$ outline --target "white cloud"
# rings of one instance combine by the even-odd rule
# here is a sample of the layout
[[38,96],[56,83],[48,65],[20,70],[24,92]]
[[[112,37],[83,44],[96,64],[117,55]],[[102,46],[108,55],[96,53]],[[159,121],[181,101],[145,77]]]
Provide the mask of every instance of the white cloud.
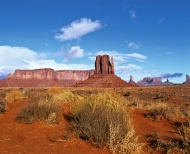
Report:
[[129,14],[131,18],[131,19],[135,19],[137,16],[136,17],[136,12],[134,10],[130,10],[129,13]]
[[61,29],[62,34],[57,34],[55,37],[57,40],[62,41],[77,39],[78,39],[82,36],[87,34],[88,33],[93,32],[102,27],[102,25],[99,20],[93,21],[91,19],[83,18],[82,19],[74,21],[69,25],[62,28]]
[[133,48],[138,49],[140,47],[140,43],[138,43],[130,42],[128,45],[129,48]]
[[[147,57],[141,54],[137,53],[126,54],[120,53],[116,51],[99,51],[94,55],[102,55],[106,54],[109,55],[114,58],[114,61],[116,65],[122,63],[127,62],[128,59],[131,59],[140,61],[144,61],[148,58]],[[92,57],[92,55],[90,59],[94,59]]]
[[[13,73],[15,69],[32,69],[47,68],[51,68],[57,70],[66,70],[64,69],[73,70],[84,70],[93,69],[94,67],[94,65],[79,64],[67,64],[54,62],[56,61],[52,59],[46,59],[46,57],[41,58],[43,57],[42,56],[36,52],[24,47],[18,47],[4,46],[0,46],[0,75],[11,73]],[[75,56],[80,56],[82,55],[81,53],[83,52],[78,52],[80,53],[75,53]],[[78,48],[73,48],[73,52],[75,51],[80,48],[76,47]]]
[[84,56],[84,49],[83,49],[79,46],[72,46],[74,47],[70,47],[72,48],[67,51],[63,51],[64,55],[65,53],[66,59],[67,60],[75,58],[80,58]]
[[141,60],[146,60],[147,58],[147,57],[141,54],[137,53],[133,53],[131,54],[126,54],[127,57]]
[[124,71],[128,70],[126,71],[131,70],[141,70],[142,68],[142,67],[135,64],[128,64],[125,66],[117,66],[116,69],[118,71],[123,71],[126,70]]

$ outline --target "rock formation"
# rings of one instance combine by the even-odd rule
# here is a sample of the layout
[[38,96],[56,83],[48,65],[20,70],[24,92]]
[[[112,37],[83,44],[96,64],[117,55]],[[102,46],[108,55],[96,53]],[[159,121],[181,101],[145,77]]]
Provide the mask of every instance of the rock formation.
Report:
[[132,75],[130,75],[130,79],[129,84],[135,86],[140,86],[135,82],[133,80],[133,79]]
[[186,81],[182,84],[190,84],[190,76],[186,75]]
[[95,63],[95,71],[94,75],[90,76],[88,79],[76,84],[76,87],[105,87],[103,88],[110,87],[125,87],[134,86],[138,86],[138,85],[127,83],[127,82],[123,80],[119,77],[114,74],[114,61],[112,56],[111,61],[110,63],[110,60],[109,55],[105,55],[101,56],[99,54],[96,58]]
[[141,86],[162,86],[173,85],[173,83],[169,82],[169,79],[167,83],[167,81],[163,83],[161,79],[161,77],[152,77],[154,78],[149,77],[145,77],[144,79],[143,77],[143,80],[137,82],[137,84],[139,84]]
[[96,58],[95,63],[95,74],[114,74],[114,63],[113,58],[112,56],[111,61],[110,63],[109,55],[105,55],[101,56],[99,54]]
[[8,86],[13,87],[11,86],[22,87],[37,87],[56,86],[72,86],[79,82],[84,80],[88,78],[90,76],[94,74],[94,70],[62,70],[54,71],[53,69],[49,68],[43,68],[45,69],[26,70],[14,70],[16,71],[12,74],[8,74],[8,79],[0,81],[0,87],[3,86]]

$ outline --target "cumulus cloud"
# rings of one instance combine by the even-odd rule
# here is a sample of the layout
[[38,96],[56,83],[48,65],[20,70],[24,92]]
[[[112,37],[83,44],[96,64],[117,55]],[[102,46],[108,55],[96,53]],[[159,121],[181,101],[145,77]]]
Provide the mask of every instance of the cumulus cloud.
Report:
[[134,10],[130,10],[129,13],[129,14],[131,18],[131,19],[135,19],[137,16],[136,17],[136,12]]
[[93,32],[97,30],[102,27],[102,25],[99,20],[92,21],[91,19],[83,18],[82,19],[74,21],[69,25],[62,28],[59,30],[63,33],[61,34],[57,34],[55,37],[57,40],[62,41],[77,39],[78,39],[84,35],[86,35],[88,33]]
[[173,78],[180,77],[184,74],[182,73],[173,73],[175,74],[165,73],[167,74],[162,74],[161,76],[163,79],[168,78]]
[[141,46],[140,45],[139,43],[130,42],[128,45],[129,48],[133,48],[137,49]]
[[[4,46],[0,46],[0,76],[6,75],[9,73],[13,73],[15,69],[32,69],[47,68],[51,68],[57,70],[62,70],[66,69],[71,70],[75,69],[76,70],[81,70],[81,68],[84,70],[86,70],[94,68],[94,66],[93,65],[79,64],[71,64],[57,63],[55,60],[51,59],[47,59],[46,57],[42,57],[41,54],[39,54],[36,52],[24,47],[18,47]],[[82,56],[82,49],[81,49],[78,47],[74,47],[72,50],[75,56],[79,56],[78,57]],[[80,52],[75,53],[75,51],[79,51],[77,50],[81,50]]]
[[70,47],[72,48],[67,51],[63,51],[64,55],[65,53],[66,59],[64,60],[69,60],[75,58],[80,58],[84,56],[84,49],[83,49],[79,46],[72,46],[74,47]]

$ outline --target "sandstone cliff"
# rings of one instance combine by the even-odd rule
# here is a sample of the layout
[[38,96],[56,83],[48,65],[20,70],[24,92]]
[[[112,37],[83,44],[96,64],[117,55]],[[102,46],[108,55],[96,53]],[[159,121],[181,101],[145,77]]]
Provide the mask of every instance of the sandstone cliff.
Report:
[[13,75],[9,74],[8,79],[28,79],[45,80],[59,80],[57,81],[64,80],[72,80],[81,81],[86,79],[90,76],[94,74],[94,70],[82,70],[84,71],[78,70],[62,70],[54,71],[54,70],[50,68],[46,68],[44,69],[26,70],[14,70],[16,71],[12,74]]
[[25,70],[14,70],[16,71],[12,74],[8,74],[8,79],[2,80],[0,80],[0,87],[38,87],[57,86],[70,86],[68,87],[75,85],[75,84],[88,78],[92,75],[94,74],[94,70],[60,70],[56,71],[50,68],[45,68],[45,69]]

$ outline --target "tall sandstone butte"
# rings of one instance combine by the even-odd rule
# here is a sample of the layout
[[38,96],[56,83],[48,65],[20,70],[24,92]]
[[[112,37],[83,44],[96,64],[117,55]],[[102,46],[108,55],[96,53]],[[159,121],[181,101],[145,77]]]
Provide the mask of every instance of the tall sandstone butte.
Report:
[[114,61],[112,56],[111,61],[110,63],[110,60],[109,55],[102,55],[104,56],[99,55],[96,57],[95,64],[95,72],[93,73],[98,74],[114,74]]
[[102,88],[111,87],[124,87],[133,86],[137,86],[139,85],[135,84],[128,83],[125,81],[121,79],[121,78],[114,74],[114,61],[112,56],[111,61],[109,55],[101,55],[103,56],[98,55],[96,58],[95,63],[95,70],[94,75],[91,76],[87,79],[83,81],[76,84],[76,87],[98,87]]

